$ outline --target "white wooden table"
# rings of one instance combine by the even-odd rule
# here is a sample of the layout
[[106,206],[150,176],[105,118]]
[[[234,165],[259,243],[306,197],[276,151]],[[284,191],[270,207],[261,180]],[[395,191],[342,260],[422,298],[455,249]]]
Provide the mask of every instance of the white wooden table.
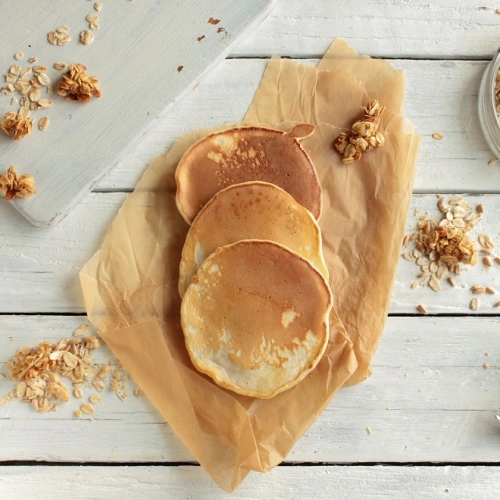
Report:
[[[278,0],[274,11],[250,36],[165,118],[63,222],[48,230],[33,227],[7,203],[0,203],[0,373],[6,374],[5,364],[19,346],[44,340],[56,341],[68,335],[86,319],[77,272],[99,247],[106,230],[151,159],[166,150],[180,134],[201,127],[241,120],[256,89],[269,56],[276,54],[315,63],[337,36],[345,39],[360,53],[387,59],[407,72],[406,114],[423,137],[407,231],[415,227],[415,209],[435,210],[436,193],[465,193],[471,204],[483,203],[486,209],[481,227],[500,245],[500,163],[487,165],[492,156],[480,131],[477,113],[478,86],[486,65],[500,45],[500,16],[494,12],[500,5],[479,0],[447,0],[425,1],[379,0],[375,2]],[[460,276],[458,288],[446,287],[439,295],[428,288],[410,289],[417,268],[401,258],[386,330],[374,360],[373,375],[364,383],[341,391],[289,455],[285,463],[266,474],[251,474],[233,494],[234,498],[498,498],[500,494],[500,424],[494,417],[500,410],[500,310],[485,304],[475,313],[467,307],[472,296],[466,285],[484,281],[500,290],[500,266],[489,269],[479,265]],[[215,486],[146,398],[130,398],[124,403],[111,394],[99,405],[96,421],[74,419],[75,404],[62,405],[56,413],[38,414],[26,405],[13,403],[0,407],[0,498],[128,498],[224,498],[229,496]],[[0,380],[0,396],[9,392],[14,385],[6,378]],[[425,303],[429,316],[416,315],[416,304]],[[443,133],[443,141],[432,140],[433,132]]]

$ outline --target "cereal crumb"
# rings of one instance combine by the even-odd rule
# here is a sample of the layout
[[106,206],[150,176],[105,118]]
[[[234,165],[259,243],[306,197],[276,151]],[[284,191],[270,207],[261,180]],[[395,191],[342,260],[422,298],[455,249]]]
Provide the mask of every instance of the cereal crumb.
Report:
[[366,427],[366,431],[368,435],[371,435],[372,433],[372,431],[370,427]]
[[489,368],[489,364],[485,362],[484,364],[483,362],[483,367],[484,369],[488,369]]
[[18,52],[14,55],[14,59],[17,60],[22,60],[24,57],[24,53],[22,52]]
[[78,418],[81,418],[83,414],[81,410],[77,409],[74,413]]
[[444,139],[444,138],[443,134],[436,132],[437,133],[433,133],[432,136],[433,139],[438,140],[440,141]]
[[219,19],[215,19],[212,17],[210,17],[207,22],[210,24],[215,25],[217,25],[220,21]]
[[97,11],[101,11],[102,7],[102,2],[96,2],[94,5],[94,9]]

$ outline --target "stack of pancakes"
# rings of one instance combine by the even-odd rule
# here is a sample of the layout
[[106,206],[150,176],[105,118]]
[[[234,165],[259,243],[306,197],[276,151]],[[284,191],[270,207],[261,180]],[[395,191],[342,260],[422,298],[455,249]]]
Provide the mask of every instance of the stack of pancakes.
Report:
[[327,345],[329,334],[328,318],[332,304],[332,294],[328,284],[328,273],[322,253],[321,234],[317,221],[321,213],[321,188],[314,166],[298,140],[314,132],[313,125],[300,124],[288,133],[268,128],[256,127],[234,128],[206,136],[193,145],[180,160],[176,173],[177,189],[176,200],[179,211],[191,226],[184,245],[180,267],[181,323],[189,355],[195,367],[212,378],[220,386],[247,396],[269,398],[295,385],[316,367]]

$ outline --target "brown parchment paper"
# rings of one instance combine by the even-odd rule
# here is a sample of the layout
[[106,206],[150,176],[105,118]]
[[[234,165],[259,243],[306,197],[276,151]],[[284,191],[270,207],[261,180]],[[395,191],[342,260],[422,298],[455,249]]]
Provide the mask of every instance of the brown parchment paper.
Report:
[[[251,470],[265,472],[281,462],[295,443],[320,414],[341,387],[366,378],[369,373],[369,364],[383,329],[410,197],[418,140],[405,120],[393,110],[385,116],[386,145],[353,166],[344,166],[330,145],[342,127],[348,126],[371,96],[366,91],[373,76],[395,72],[389,65],[372,71],[366,60],[351,73],[349,67],[322,70],[272,58],[244,120],[290,129],[296,121],[316,123],[315,133],[303,143],[316,165],[324,192],[322,222],[325,255],[336,302],[330,321],[331,333],[327,351],[316,369],[297,386],[267,401],[244,397],[218,387],[211,380],[194,369],[186,352],[179,316],[180,300],[177,289],[180,255],[188,227],[175,207],[175,168],[182,155],[190,145],[214,129],[195,131],[180,138],[168,153],[154,160],[133,192],[124,203],[108,232],[101,248],[83,268],[80,277],[88,316],[103,338],[193,455],[221,488],[233,491]],[[335,49],[345,59],[346,45],[339,44],[328,51],[328,65],[335,59]]]

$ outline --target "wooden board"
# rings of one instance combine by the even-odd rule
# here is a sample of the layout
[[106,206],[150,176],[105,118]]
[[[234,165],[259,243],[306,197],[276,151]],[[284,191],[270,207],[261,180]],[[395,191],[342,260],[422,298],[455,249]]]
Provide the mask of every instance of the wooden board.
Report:
[[5,498],[39,498],[43,499],[66,498],[77,500],[101,499],[118,500],[166,499],[187,500],[202,498],[208,500],[233,498],[243,500],[265,499],[288,500],[292,498],[349,500],[353,498],[365,500],[378,500],[382,498],[430,500],[440,499],[467,500],[473,499],[497,500],[500,486],[500,471],[498,467],[476,466],[357,466],[353,467],[321,465],[315,466],[300,465],[278,467],[265,474],[250,474],[238,489],[230,495],[218,489],[199,466],[182,465],[178,466],[125,466],[117,467],[101,466],[63,466],[59,467],[39,466],[34,467],[20,466],[5,467],[0,484],[0,494]]
[[[495,418],[500,406],[500,318],[390,317],[373,362],[373,375],[366,381],[353,387],[342,389],[296,444],[286,459],[288,463],[317,462],[344,463],[403,462],[410,463],[440,461],[446,463],[497,462],[500,425]],[[76,418],[73,413],[83,401],[72,397],[70,402],[61,404],[55,413],[36,413],[31,406],[16,400],[0,407],[0,462],[15,460],[59,462],[158,463],[193,462],[193,457],[147,398],[132,396],[135,384],[127,381],[127,392],[132,395],[124,401],[108,390],[102,393],[102,402],[95,406],[95,421]],[[72,333],[86,318],[80,317],[5,315],[0,318],[0,373],[7,375],[5,364],[19,347],[45,341],[56,342]],[[0,380],[0,397],[9,393],[17,385],[6,377]],[[105,346],[94,353],[98,362],[107,362],[111,353]],[[85,399],[95,392],[85,386]]]
[[[51,66],[57,61],[81,63],[88,67],[89,74],[98,76],[103,96],[86,104],[65,100],[53,93],[48,95],[56,104],[50,109],[33,111],[31,116],[37,121],[44,116],[50,117],[50,126],[44,133],[38,131],[36,122],[32,135],[16,142],[1,133],[0,138],[0,166],[15,165],[20,173],[29,172],[36,178],[39,194],[28,200],[16,200],[13,205],[36,226],[47,226],[60,221],[145,132],[161,115],[166,113],[183,94],[198,83],[203,74],[223,58],[238,39],[261,20],[270,10],[274,0],[254,0],[250,2],[235,2],[231,0],[194,0],[189,2],[145,0],[130,2],[103,2],[103,9],[97,14],[93,9],[93,4],[85,1],[68,3],[63,0],[28,0],[21,2],[8,2],[2,6],[2,29],[0,33],[0,58],[5,74],[14,63],[24,67],[28,65],[28,58],[36,57],[37,63],[49,67],[48,75],[55,86],[60,74]],[[79,44],[79,33],[89,27],[85,17],[92,13],[99,15],[99,29],[93,31],[96,39],[89,45]],[[71,42],[64,46],[52,46],[47,40],[47,33],[63,25],[70,27]],[[17,110],[19,105],[11,105],[11,95],[0,98],[0,109],[2,116],[9,110]],[[19,52],[25,53],[22,61],[16,61],[13,56]]]

